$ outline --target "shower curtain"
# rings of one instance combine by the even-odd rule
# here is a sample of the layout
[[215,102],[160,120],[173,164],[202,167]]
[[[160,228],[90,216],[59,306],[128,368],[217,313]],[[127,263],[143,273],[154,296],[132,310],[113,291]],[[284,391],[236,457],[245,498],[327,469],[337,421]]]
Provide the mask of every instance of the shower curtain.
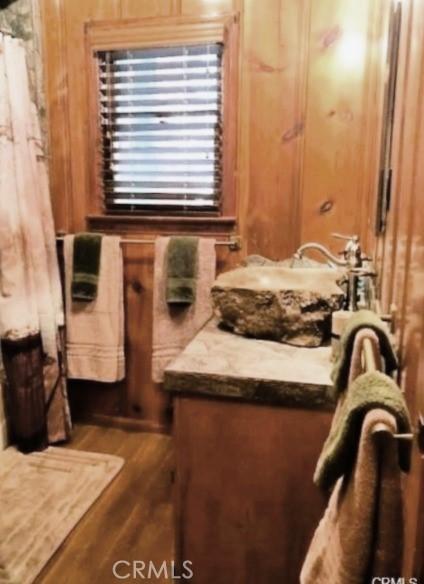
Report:
[[[48,442],[54,443],[68,439],[71,427],[62,357],[62,334],[64,323],[61,286],[57,259],[54,227],[49,193],[46,164],[43,154],[38,116],[30,95],[24,48],[21,41],[0,33],[0,334],[4,370],[6,374],[6,405],[13,437],[24,450],[32,450],[40,440],[39,432],[44,432],[42,417],[47,427]],[[45,403],[40,405],[40,394]]]

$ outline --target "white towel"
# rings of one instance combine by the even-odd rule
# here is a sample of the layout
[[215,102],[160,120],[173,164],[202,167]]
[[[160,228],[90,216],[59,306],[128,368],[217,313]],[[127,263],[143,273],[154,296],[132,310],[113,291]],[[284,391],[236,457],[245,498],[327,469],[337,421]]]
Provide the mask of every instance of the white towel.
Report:
[[153,344],[152,377],[156,383],[162,383],[164,375],[164,369],[185,347],[211,317],[213,313],[210,290],[215,279],[216,269],[216,261],[215,240],[210,238],[200,238],[198,248],[198,269],[196,299],[194,303],[188,307],[181,307],[169,306],[166,301],[166,284],[167,274],[166,253],[170,237],[158,237],[155,243],[154,281],[153,302]]
[[119,236],[103,236],[102,240],[97,298],[90,302],[72,302],[71,287],[73,268],[73,251],[74,235],[65,236],[64,246],[66,291],[66,319],[67,369],[69,378],[108,382],[121,381],[125,376],[124,335],[123,274],[123,262]]

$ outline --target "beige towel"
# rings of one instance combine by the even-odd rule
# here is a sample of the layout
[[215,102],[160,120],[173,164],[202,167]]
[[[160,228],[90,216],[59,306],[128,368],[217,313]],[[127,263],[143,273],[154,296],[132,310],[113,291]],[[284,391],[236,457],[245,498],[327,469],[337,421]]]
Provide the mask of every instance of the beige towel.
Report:
[[364,365],[362,361],[362,357],[364,342],[367,339],[371,341],[371,345],[373,350],[374,358],[377,370],[383,370],[382,358],[380,348],[380,344],[379,339],[375,331],[370,328],[363,328],[356,333],[354,341],[350,366],[349,373],[348,388],[354,380],[365,371]]
[[102,382],[115,382],[125,378],[124,337],[123,272],[123,263],[119,237],[109,236],[103,236],[97,298],[91,302],[73,302],[71,296],[71,287],[73,263],[73,247],[74,235],[66,236],[64,243],[66,290],[66,320],[67,360],[68,378],[91,380]]
[[[401,474],[398,463],[398,449],[396,441],[392,434],[396,432],[396,422],[392,415],[385,410],[375,409],[367,414],[363,423],[357,460],[351,475],[340,478],[333,491],[326,511],[313,537],[300,577],[301,584],[363,584],[371,581],[372,577],[385,576],[396,578],[400,576],[403,546],[403,531]],[[378,433],[381,426],[385,431]]]
[[153,321],[153,344],[152,377],[155,382],[159,383],[163,382],[164,369],[184,348],[210,318],[212,314],[212,308],[210,290],[216,276],[216,263],[215,240],[210,238],[200,238],[198,249],[198,271],[196,297],[196,301],[188,307],[169,306],[166,301],[166,284],[167,280],[166,265],[166,252],[170,237],[161,237],[156,240],[155,247],[154,282]]

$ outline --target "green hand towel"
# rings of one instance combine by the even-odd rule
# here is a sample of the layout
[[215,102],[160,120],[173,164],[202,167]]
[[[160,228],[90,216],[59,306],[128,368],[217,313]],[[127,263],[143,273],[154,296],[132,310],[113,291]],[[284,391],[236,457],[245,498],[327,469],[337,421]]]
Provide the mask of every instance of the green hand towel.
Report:
[[93,233],[81,233],[75,235],[73,247],[73,270],[71,288],[72,301],[89,302],[95,300],[97,296],[97,291],[99,275],[102,235]]
[[[391,378],[378,371],[366,373],[356,378],[347,391],[345,399],[337,415],[318,461],[314,476],[314,482],[324,490],[331,488],[339,478],[349,472],[354,464],[360,438],[362,423],[367,412],[375,408],[387,410],[396,418],[399,433],[407,433],[411,432],[410,420],[403,393]],[[399,445],[399,462],[401,470],[408,472],[410,468],[411,448],[411,442],[400,440]]]
[[339,348],[333,368],[331,376],[334,386],[335,397],[346,388],[348,381],[349,371],[353,348],[356,333],[363,328],[370,328],[376,333],[379,339],[381,352],[385,362],[385,371],[389,374],[396,370],[398,366],[397,359],[385,323],[380,319],[376,313],[369,310],[361,310],[354,313],[347,323],[345,329],[341,335]]
[[195,301],[196,296],[198,261],[198,238],[194,237],[172,237],[169,242],[167,250],[167,272],[166,299],[168,304],[189,305]]

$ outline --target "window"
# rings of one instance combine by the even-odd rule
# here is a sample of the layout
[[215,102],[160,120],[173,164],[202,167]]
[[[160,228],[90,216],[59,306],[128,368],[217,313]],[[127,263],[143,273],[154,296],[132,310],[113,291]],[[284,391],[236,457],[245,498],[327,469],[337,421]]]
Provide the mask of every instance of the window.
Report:
[[88,154],[97,158],[90,167],[92,189],[97,195],[90,206],[94,212],[89,218],[97,218],[99,211],[107,215],[158,215],[218,217],[229,218],[234,215],[237,65],[236,36],[232,31],[238,30],[238,16],[221,18],[184,21],[179,19],[127,22],[111,28],[110,23],[88,23],[87,28],[87,45],[92,66],[89,88],[92,117],[90,121],[90,143],[99,145]]
[[219,208],[221,191],[222,160],[221,153],[221,135],[222,113],[221,103],[222,43],[125,51],[111,51],[98,53],[99,64],[101,115],[103,151],[103,183],[106,209],[136,211],[145,209],[214,211]]

